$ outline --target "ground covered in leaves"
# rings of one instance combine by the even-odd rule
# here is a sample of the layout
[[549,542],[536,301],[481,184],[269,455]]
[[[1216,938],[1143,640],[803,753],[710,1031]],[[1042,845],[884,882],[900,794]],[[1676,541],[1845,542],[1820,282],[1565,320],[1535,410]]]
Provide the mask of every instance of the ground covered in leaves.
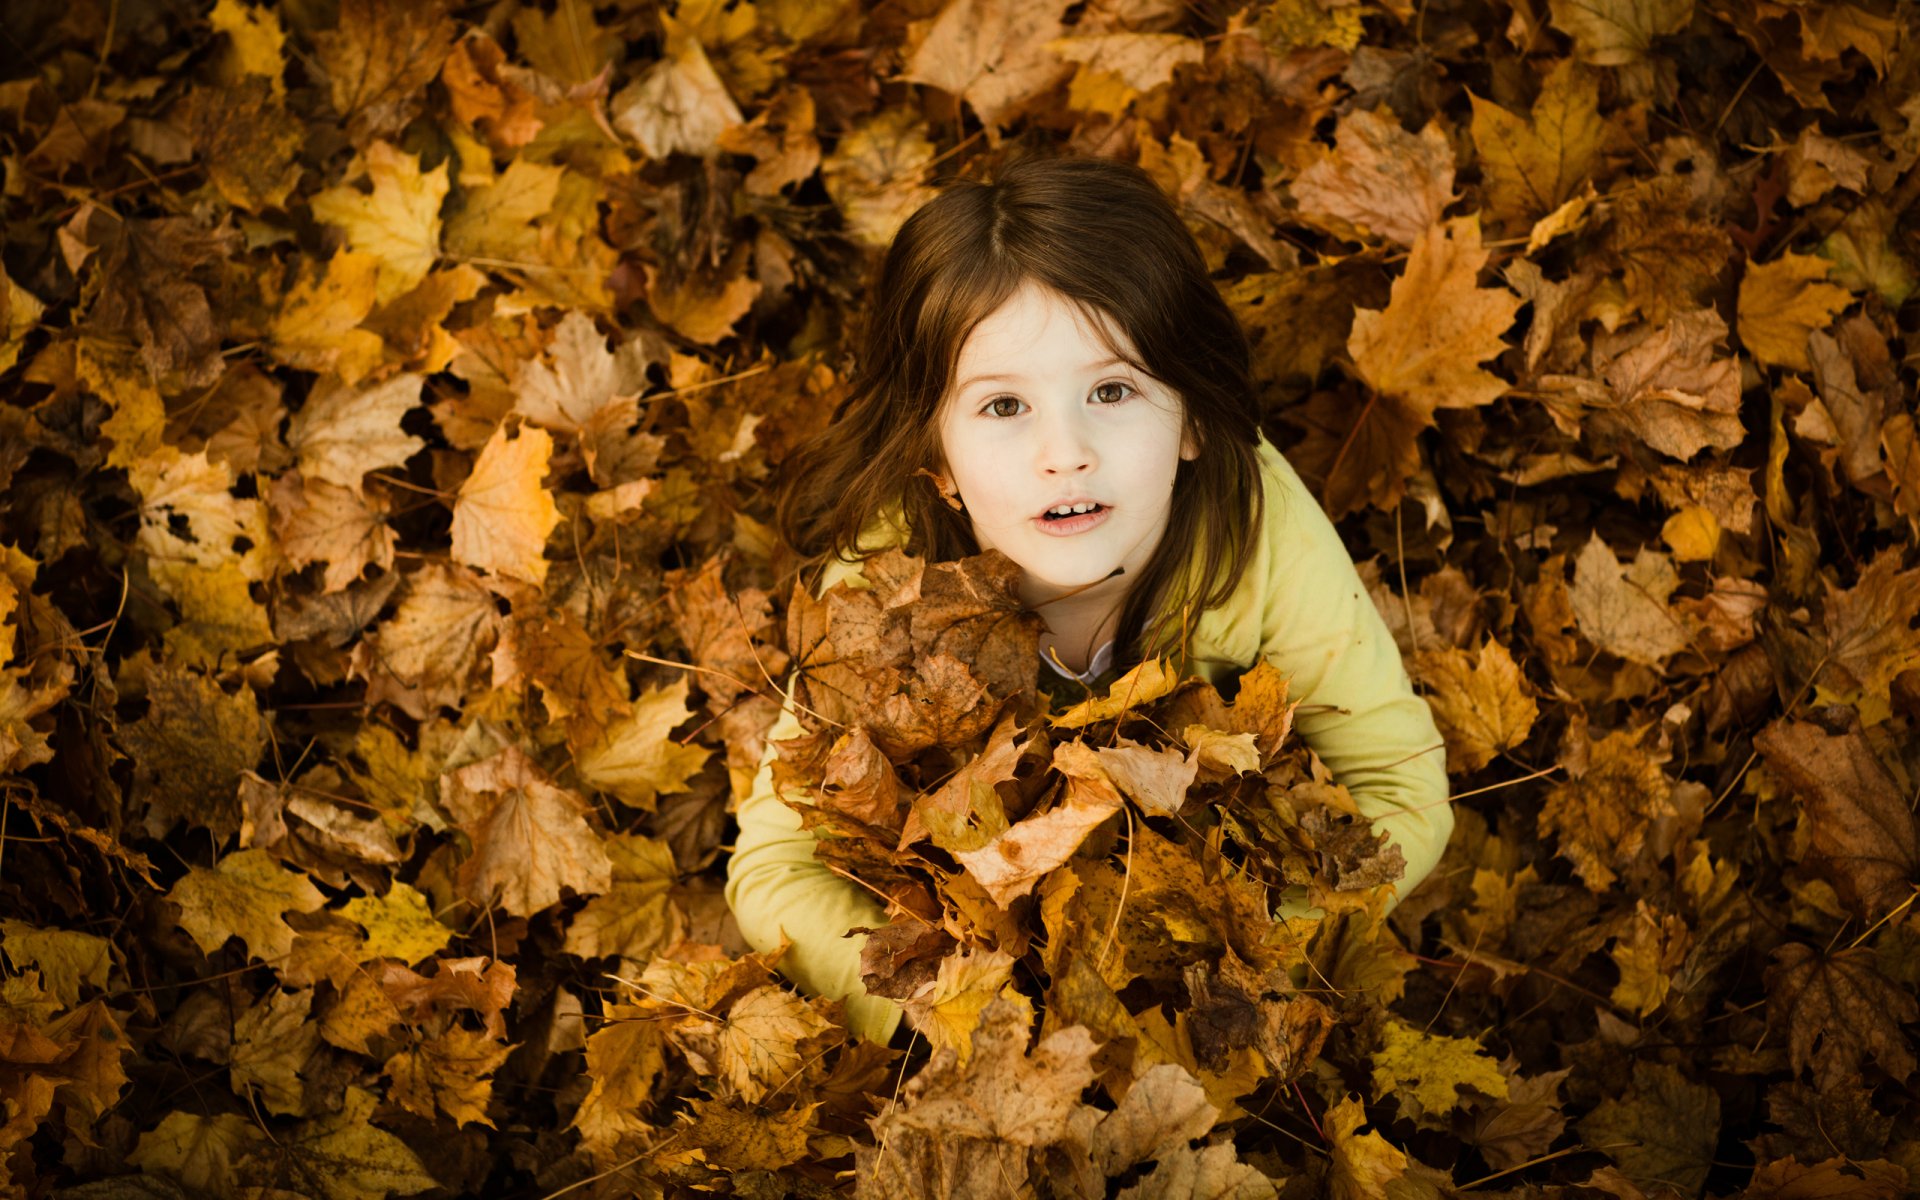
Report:
[[[1912,354],[1920,70],[1914,10],[1883,0],[1037,0],[383,3],[378,0],[10,0],[0,21],[0,793],[0,1156],[15,1193],[77,1197],[740,1196],[1899,1196],[1920,1180],[1916,1070],[1920,742],[1920,470]],[[1380,886],[1400,870],[1292,733],[1286,681],[1262,667],[1224,695],[1147,663],[1104,696],[1046,696],[1003,559],[875,562],[873,592],[796,595],[769,521],[769,476],[842,396],[867,263],[942,173],[978,175],[1035,146],[1138,161],[1176,198],[1254,342],[1270,431],[1337,519],[1445,734],[1459,825],[1440,869],[1384,920]],[[906,1004],[910,1050],[849,1041],[839,1005],[797,996],[732,934],[719,891],[730,818],[793,668],[815,717],[782,768],[822,796],[823,855],[893,901],[898,918],[867,955],[870,986]],[[1284,887],[1306,887],[1326,919],[1274,921]]]

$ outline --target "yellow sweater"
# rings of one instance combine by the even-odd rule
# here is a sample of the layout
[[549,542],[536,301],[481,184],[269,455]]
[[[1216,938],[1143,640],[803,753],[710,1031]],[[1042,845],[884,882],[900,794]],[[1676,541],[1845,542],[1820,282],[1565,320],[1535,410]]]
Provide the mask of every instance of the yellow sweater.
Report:
[[[1330,521],[1285,458],[1263,437],[1259,450],[1267,515],[1251,561],[1227,603],[1200,614],[1190,644],[1193,670],[1218,683],[1266,658],[1290,680],[1289,698],[1302,702],[1293,724],[1369,819],[1401,849],[1407,866],[1395,896],[1402,899],[1430,873],[1446,846],[1453,824],[1442,742],[1427,703],[1413,692],[1396,647]],[[846,999],[852,1028],[873,1040],[888,1041],[902,1014],[896,1002],[864,993],[858,956],[865,935],[845,936],[853,926],[883,926],[887,915],[871,893],[829,871],[813,854],[814,839],[788,804],[811,802],[807,794],[780,795],[772,785],[773,742],[803,732],[789,703],[769,733],[769,749],[737,814],[740,830],[728,868],[726,896],[745,939],[759,950],[791,941],[781,967],[788,977],[813,994]],[[868,586],[857,565],[836,560],[822,573],[820,592],[843,580],[855,587]],[[1313,915],[1298,886],[1279,897],[1278,916]],[[861,542],[879,549],[892,531],[877,521]]]

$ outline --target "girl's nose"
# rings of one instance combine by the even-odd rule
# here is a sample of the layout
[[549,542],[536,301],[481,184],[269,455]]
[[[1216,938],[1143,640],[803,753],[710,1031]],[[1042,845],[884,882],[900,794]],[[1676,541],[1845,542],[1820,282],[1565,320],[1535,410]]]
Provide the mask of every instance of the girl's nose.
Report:
[[1090,471],[1098,459],[1088,432],[1074,415],[1064,414],[1041,422],[1039,456],[1039,464],[1046,473],[1054,475],[1071,475]]

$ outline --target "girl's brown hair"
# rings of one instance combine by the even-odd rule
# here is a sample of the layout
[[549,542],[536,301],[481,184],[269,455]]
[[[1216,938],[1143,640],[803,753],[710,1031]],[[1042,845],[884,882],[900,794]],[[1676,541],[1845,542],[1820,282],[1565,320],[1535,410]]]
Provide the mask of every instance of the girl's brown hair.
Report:
[[[825,431],[787,460],[776,499],[776,527],[812,568],[837,553],[856,558],[859,534],[876,514],[898,501],[907,526],[907,552],[944,562],[980,552],[966,516],[948,507],[925,471],[942,467],[936,418],[963,345],[974,327],[1030,280],[1103,317],[1133,344],[1114,351],[1179,395],[1200,456],[1177,467],[1168,527],[1122,607],[1115,661],[1128,663],[1171,648],[1199,611],[1226,601],[1249,560],[1263,515],[1258,457],[1259,414],[1245,333],[1209,278],[1202,255],[1173,206],[1145,171],[1103,159],[1029,156],[1004,168],[993,182],[953,181],[905,222],[879,266],[850,389]],[[1185,570],[1193,547],[1200,548],[1200,571]]]

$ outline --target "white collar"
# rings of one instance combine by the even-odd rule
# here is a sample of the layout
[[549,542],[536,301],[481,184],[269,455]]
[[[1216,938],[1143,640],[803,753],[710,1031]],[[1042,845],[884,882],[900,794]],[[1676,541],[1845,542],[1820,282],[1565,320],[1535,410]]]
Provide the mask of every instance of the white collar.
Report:
[[1085,673],[1076,673],[1059,664],[1050,656],[1044,653],[1041,656],[1044,663],[1062,677],[1076,680],[1084,684],[1090,684],[1111,666],[1113,656],[1114,642],[1110,640],[1095,651]]

